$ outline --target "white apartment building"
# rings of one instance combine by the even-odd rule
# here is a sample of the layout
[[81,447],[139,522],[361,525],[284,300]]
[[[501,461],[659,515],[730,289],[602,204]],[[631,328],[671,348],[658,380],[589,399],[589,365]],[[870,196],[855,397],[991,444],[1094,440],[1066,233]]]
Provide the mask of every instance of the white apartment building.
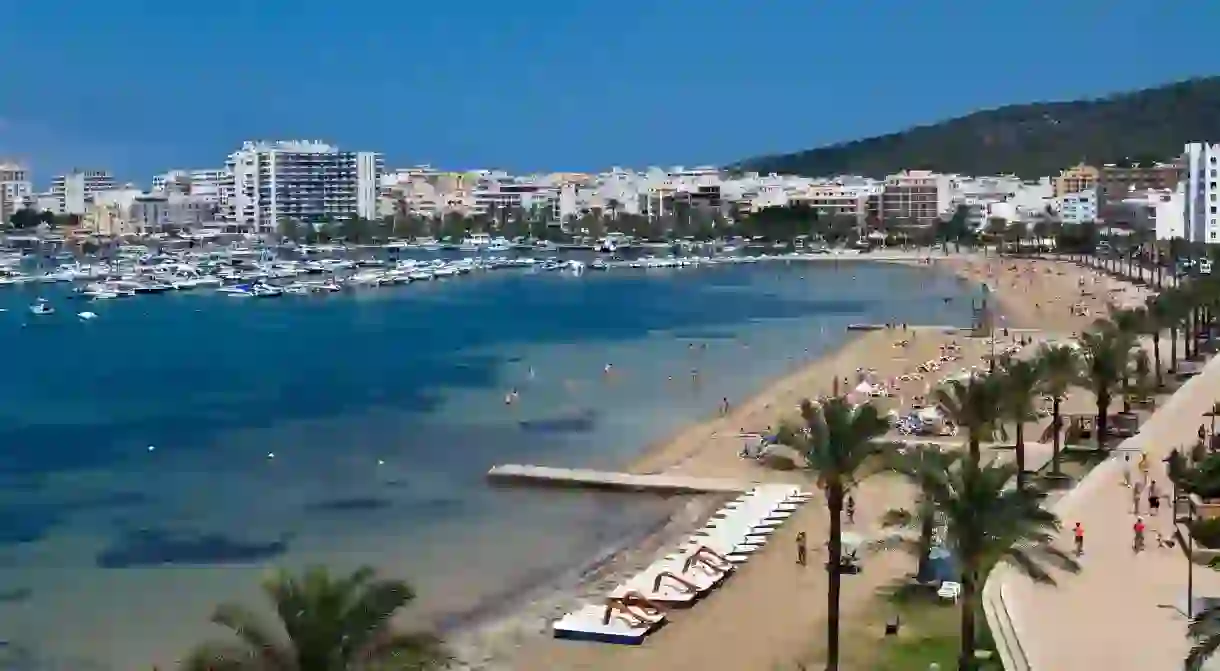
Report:
[[191,195],[222,206],[227,195],[225,187],[231,183],[231,176],[222,169],[206,169],[204,170],[174,170],[152,177],[151,193],[177,192]]
[[1184,238],[1190,242],[1220,243],[1220,215],[1217,210],[1220,206],[1220,150],[1220,144],[1190,143],[1185,146],[1183,157],[1185,168],[1183,187],[1183,200]]
[[922,223],[930,223],[949,210],[953,193],[953,180],[950,176],[925,170],[912,170],[888,176],[885,181],[880,201],[880,217],[883,221],[898,220],[912,220]]
[[372,152],[349,152],[325,143],[314,141],[285,141],[263,142],[247,141],[227,158],[226,171],[232,178],[223,188],[226,218],[241,228],[258,233],[273,233],[283,218],[314,224],[330,220],[343,220],[358,216],[371,219],[377,216],[378,193],[383,164],[382,154]]
[[815,183],[808,186],[804,192],[799,192],[789,197],[789,202],[804,204],[813,208],[823,216],[850,217],[861,223],[867,218],[869,198],[878,196],[882,190],[879,185],[851,186],[835,183]]
[[1164,240],[1185,237],[1186,231],[1184,215],[1184,188],[1173,189],[1148,189],[1130,192],[1120,201],[1107,204],[1104,223],[1120,229],[1148,231],[1152,231],[1157,239]]
[[1093,187],[1079,192],[1065,194],[1058,198],[1057,207],[1060,220],[1064,225],[1077,225],[1087,222],[1097,222],[1098,216],[1097,189]]
[[0,160],[0,222],[6,222],[11,214],[22,207],[27,199],[32,193],[32,186],[29,171],[24,165],[18,162]]
[[56,207],[53,211],[58,214],[68,214],[83,215],[97,192],[115,189],[115,181],[107,170],[81,170],[77,169],[67,174],[54,177],[51,186],[51,193],[56,201]]

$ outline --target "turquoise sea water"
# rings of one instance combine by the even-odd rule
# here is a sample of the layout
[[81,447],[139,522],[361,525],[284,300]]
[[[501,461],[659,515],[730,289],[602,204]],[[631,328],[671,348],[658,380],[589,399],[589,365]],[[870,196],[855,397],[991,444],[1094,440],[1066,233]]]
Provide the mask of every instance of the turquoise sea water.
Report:
[[[851,322],[968,323],[971,305],[960,284],[926,269],[867,263],[769,263],[657,271],[627,270],[576,276],[509,271],[334,296],[236,299],[209,292],[145,296],[84,306],[46,284],[0,291],[0,337],[5,373],[0,400],[0,667],[131,669],[169,663],[208,633],[207,616],[219,600],[257,601],[256,583],[270,566],[333,565],[341,569],[367,563],[419,586],[421,612],[449,625],[525,587],[550,583],[660,524],[678,504],[661,498],[488,487],[483,474],[495,463],[614,466],[685,424],[710,414],[722,396],[739,399],[845,338]],[[50,299],[58,314],[35,318],[25,308],[37,295]],[[85,308],[100,314],[88,323],[73,316]],[[520,398],[508,406],[504,396],[515,386]],[[700,385],[688,383],[690,369],[699,368]]]

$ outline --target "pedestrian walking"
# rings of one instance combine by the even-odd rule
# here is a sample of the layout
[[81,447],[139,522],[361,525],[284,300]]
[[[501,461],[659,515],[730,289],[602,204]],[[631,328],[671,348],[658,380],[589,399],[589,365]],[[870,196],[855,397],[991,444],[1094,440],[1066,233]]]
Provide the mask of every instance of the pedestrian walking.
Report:
[[805,532],[802,531],[798,533],[796,537],[797,551],[797,564],[803,566],[807,564],[807,541]]
[[1144,548],[1145,538],[1145,525],[1142,517],[1138,517],[1133,527],[1133,551],[1137,553],[1141,552]]
[[1133,482],[1132,491],[1133,514],[1140,514],[1140,508],[1141,496],[1143,492],[1143,483],[1140,481]]
[[1141,456],[1138,468],[1139,467],[1142,482],[1147,484],[1149,471],[1149,463],[1147,454],[1145,451]]
[[1124,486],[1130,488],[1132,484],[1132,473],[1129,454],[1124,454],[1123,477]]
[[1149,514],[1154,516],[1159,513],[1160,501],[1159,492],[1155,480],[1150,483],[1148,490],[1148,494]]
[[1080,522],[1076,522],[1073,530],[1075,545],[1075,552],[1077,556],[1083,555],[1084,539],[1084,530],[1082,525]]
[[849,494],[846,501],[846,513],[848,524],[854,524],[855,506],[854,498]]

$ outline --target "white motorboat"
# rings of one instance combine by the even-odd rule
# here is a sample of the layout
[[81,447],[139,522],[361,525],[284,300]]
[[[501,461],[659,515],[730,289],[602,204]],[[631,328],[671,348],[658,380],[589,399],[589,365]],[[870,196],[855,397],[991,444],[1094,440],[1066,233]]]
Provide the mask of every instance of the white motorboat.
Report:
[[43,299],[38,299],[37,301],[29,306],[30,312],[35,315],[47,315],[54,314],[55,310]]
[[484,251],[493,252],[501,252],[513,250],[513,245],[510,241],[503,237],[497,237],[490,240],[490,242],[483,249]]
[[473,233],[464,238],[459,248],[460,251],[480,251],[489,247],[492,243],[492,239],[488,234],[482,233]]

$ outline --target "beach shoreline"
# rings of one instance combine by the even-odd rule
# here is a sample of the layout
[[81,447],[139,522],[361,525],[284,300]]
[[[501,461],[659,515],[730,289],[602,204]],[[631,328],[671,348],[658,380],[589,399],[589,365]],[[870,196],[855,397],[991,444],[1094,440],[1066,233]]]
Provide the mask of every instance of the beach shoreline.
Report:
[[[910,325],[905,331],[900,327],[870,331],[848,331],[828,347],[796,365],[785,374],[770,379],[745,399],[735,403],[727,414],[712,409],[707,415],[643,446],[638,452],[621,460],[615,467],[634,473],[670,472],[709,476],[741,475],[738,448],[744,442],[739,433],[759,434],[777,425],[781,417],[792,415],[800,399],[834,392],[833,378],[848,379],[857,372],[859,362],[871,360],[879,350],[890,350],[893,339],[925,333],[938,340],[966,340],[970,326],[964,325]],[[580,570],[583,578],[578,587],[562,591],[540,589],[514,595],[518,606],[534,598],[531,604],[510,614],[501,602],[455,633],[464,668],[483,670],[517,668],[520,647],[530,635],[543,636],[550,621],[577,603],[602,596],[613,584],[643,568],[678,544],[701,525],[722,505],[724,497],[699,496],[641,538],[625,542],[607,556],[595,557]],[[746,480],[809,484],[802,471],[759,471]],[[853,263],[869,262],[899,264],[943,274],[945,270],[922,262],[924,255],[900,259],[852,258]],[[713,451],[717,458],[706,458]]]
[[[647,444],[623,465],[627,471],[641,473],[672,472],[706,476],[741,476],[742,461],[731,446],[742,442],[738,431],[759,432],[776,424],[783,415],[792,416],[797,400],[833,392],[831,378],[845,378],[883,357],[893,339],[910,333],[916,340],[927,334],[937,342],[972,343],[970,357],[981,356],[983,338],[970,338],[968,326],[948,330],[936,326],[847,333],[842,340],[786,374],[773,379],[726,414],[715,413]],[[1046,335],[1066,336],[1082,328],[1090,320],[1049,318],[1038,309],[1030,309],[1035,297],[1017,288],[1017,279],[1005,287],[1009,270],[1022,267],[1023,260],[966,254],[945,256],[918,255],[908,259],[877,259],[877,262],[916,266],[952,276],[964,284],[987,284],[1005,326],[1015,330],[1045,330]],[[658,556],[663,548],[679,543],[694,528],[667,524],[649,536],[648,545],[628,544],[601,565],[600,581],[628,575],[627,564],[638,569],[642,561]],[[481,664],[467,666],[473,669],[530,669],[560,650],[541,635],[529,641],[517,634],[514,646],[484,653]],[[603,646],[598,650],[572,652],[570,666],[556,665],[552,668],[611,668],[627,659],[641,660],[641,651],[625,653],[607,649],[619,646]],[[780,481],[806,484],[806,476],[800,471],[755,471],[751,481]],[[1062,263],[1042,261],[1047,275],[1064,275]],[[818,506],[811,506],[798,515],[817,525]],[[859,604],[845,603],[845,618],[861,616]],[[694,515],[697,526],[716,509],[710,505]],[[898,490],[898,483],[889,482],[872,489]],[[1060,283],[1057,276],[1051,280],[1060,288],[1072,287],[1067,278]],[[676,625],[690,630],[699,626],[685,621]],[[585,593],[597,594],[596,589],[584,589]],[[693,614],[683,613],[683,619],[692,619]],[[1032,273],[1036,263],[1023,272]]]

